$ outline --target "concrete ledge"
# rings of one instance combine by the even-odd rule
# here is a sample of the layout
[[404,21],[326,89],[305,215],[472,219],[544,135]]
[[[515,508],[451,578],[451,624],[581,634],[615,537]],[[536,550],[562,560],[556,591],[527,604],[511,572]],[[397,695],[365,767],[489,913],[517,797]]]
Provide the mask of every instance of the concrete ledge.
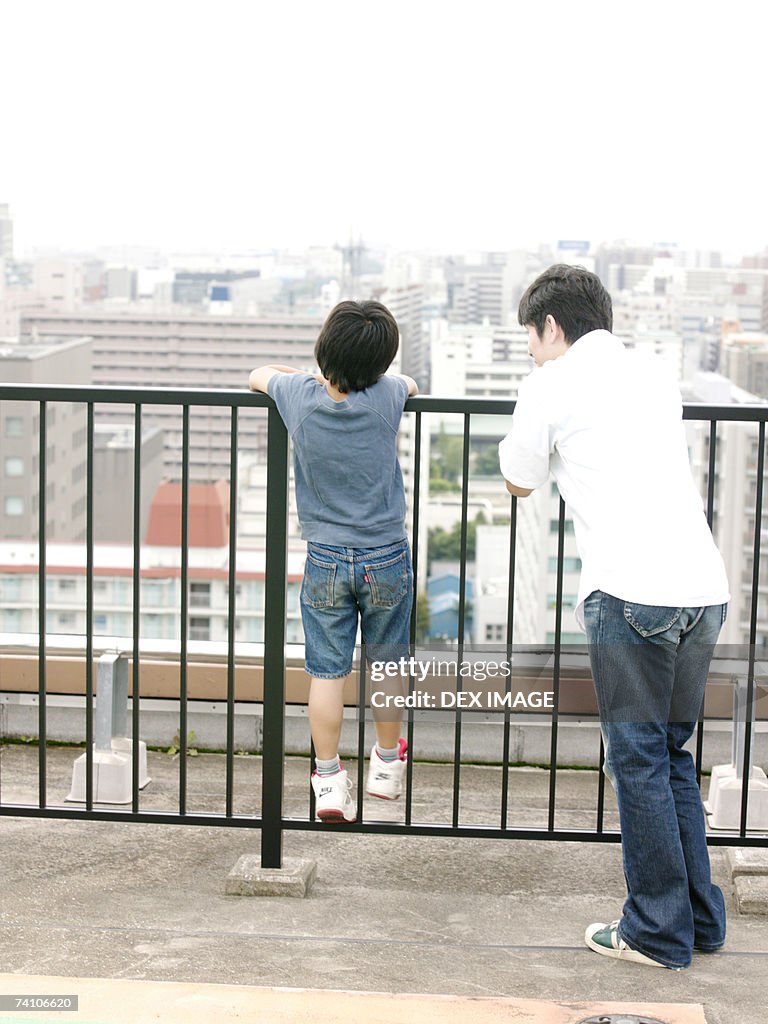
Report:
[[740,875],[735,878],[735,893],[739,913],[768,916],[768,876],[748,875]]
[[284,896],[302,898],[308,895],[316,876],[316,862],[308,859],[294,858],[283,858],[283,868],[262,868],[260,855],[248,854],[240,857],[227,877],[225,891],[226,895],[251,896]]
[[[503,715],[465,713],[462,720],[462,757],[464,761],[499,764],[503,754]],[[455,723],[451,712],[417,711],[414,715],[415,728],[413,753],[415,760],[453,761]],[[510,763],[547,765],[550,759],[551,722],[548,716],[514,715],[510,723]],[[600,735],[598,720],[560,718],[558,728],[558,762],[561,766],[598,767]],[[201,750],[223,750],[227,743],[227,703],[191,701],[188,707],[188,730],[196,734],[192,745]],[[50,695],[47,702],[47,736],[51,741],[80,743],[85,737],[85,703],[83,697]],[[141,698],[141,739],[151,746],[168,747],[173,744],[179,729],[179,702],[165,699]],[[36,694],[0,694],[0,738],[38,737],[39,711]],[[262,748],[262,705],[235,703],[234,750],[260,754]],[[732,725],[726,721],[706,721],[703,757],[703,770],[731,761]],[[284,715],[285,753],[306,756],[309,752],[309,730],[306,706],[289,705]],[[339,751],[346,757],[357,755],[358,726],[356,709],[346,708]],[[755,765],[768,764],[768,722],[758,722],[752,758]],[[372,721],[366,721],[366,754],[375,739]],[[694,749],[693,740],[687,746]]]
[[768,876],[768,849],[746,848],[729,848],[726,853],[727,861],[733,878],[740,876]]
[[396,1021],[400,1024],[465,1024],[468,1019],[477,1024],[570,1024],[611,1014],[616,1021],[629,1014],[661,1020],[668,1024],[707,1024],[701,1004],[633,1002],[566,1002],[532,999],[420,995],[324,990],[261,988],[250,986],[48,977],[0,974],[0,992],[78,994],[80,1013],[87,1013],[92,1022],[97,1015],[114,1024],[161,1020],[166,1024],[225,1024],[237,1021],[268,1021],[277,1024],[359,1024],[363,1022]]

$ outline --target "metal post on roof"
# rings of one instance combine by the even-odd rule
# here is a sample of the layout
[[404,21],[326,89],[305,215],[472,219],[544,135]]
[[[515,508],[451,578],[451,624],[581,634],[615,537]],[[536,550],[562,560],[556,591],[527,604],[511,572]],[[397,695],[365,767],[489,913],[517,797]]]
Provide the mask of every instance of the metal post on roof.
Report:
[[[131,803],[133,796],[133,739],[127,736],[128,714],[128,659],[122,652],[103,653],[98,660],[94,742],[92,756],[93,803],[120,804]],[[71,791],[66,799],[71,802],[86,802],[87,765],[88,757],[84,752],[74,761]],[[143,789],[151,781],[147,772],[146,742],[139,741],[137,754],[138,772],[138,790]]]

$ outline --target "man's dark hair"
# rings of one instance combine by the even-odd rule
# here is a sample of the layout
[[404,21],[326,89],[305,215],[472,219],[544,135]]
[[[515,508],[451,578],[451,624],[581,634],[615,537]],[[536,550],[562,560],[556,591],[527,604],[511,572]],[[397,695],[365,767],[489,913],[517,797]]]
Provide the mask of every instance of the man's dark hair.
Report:
[[318,366],[324,377],[341,392],[360,391],[374,384],[388,369],[398,351],[399,335],[397,323],[392,313],[381,303],[371,300],[362,302],[344,301],[335,306],[324,323],[317,341],[314,354]]
[[527,288],[520,301],[518,313],[519,323],[524,326],[534,325],[538,334],[542,335],[547,315],[551,315],[563,330],[567,342],[571,344],[584,335],[596,329],[613,330],[612,303],[610,296],[598,277],[583,267],[564,264],[557,264],[548,268]]

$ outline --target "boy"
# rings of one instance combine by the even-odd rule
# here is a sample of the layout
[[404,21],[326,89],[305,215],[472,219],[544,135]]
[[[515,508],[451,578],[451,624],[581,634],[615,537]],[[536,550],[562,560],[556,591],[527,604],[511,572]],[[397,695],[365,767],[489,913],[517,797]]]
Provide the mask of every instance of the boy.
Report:
[[693,758],[684,746],[694,729],[703,701],[710,661],[726,612],[728,581],[691,475],[683,427],[681,391],[659,360],[630,351],[612,334],[612,301],[597,276],[580,266],[554,265],[538,277],[520,299],[519,320],[529,333],[529,352],[537,366],[520,387],[510,432],[500,445],[500,464],[508,491],[520,498],[546,483],[551,472],[573,518],[582,569],[575,617],[586,633],[605,746],[606,772],[617,794],[627,895],[620,920],[589,925],[584,936],[587,947],[602,955],[656,967],[685,968],[691,963],[693,950],[712,951],[723,946],[726,922],[722,891],[712,883],[702,807]]
[[[251,372],[249,388],[271,395],[292,439],[297,507],[303,538],[309,541],[300,601],[306,648],[306,671],[311,677],[308,707],[311,733],[316,755],[312,783],[316,798],[316,817],[322,821],[355,821],[357,808],[350,794],[351,782],[339,761],[338,748],[343,716],[343,679],[351,672],[359,615],[363,644],[384,649],[385,661],[407,656],[414,581],[405,526],[405,493],[396,451],[396,437],[405,402],[419,390],[413,378],[386,373],[397,352],[400,334],[392,312],[376,301],[343,301],[331,311],[318,337],[314,356],[321,373],[310,375],[285,366],[267,365]],[[366,789],[369,795],[395,800],[402,792],[407,760],[407,745],[400,735],[400,722],[389,709],[385,718],[375,720],[377,740],[371,752]]]

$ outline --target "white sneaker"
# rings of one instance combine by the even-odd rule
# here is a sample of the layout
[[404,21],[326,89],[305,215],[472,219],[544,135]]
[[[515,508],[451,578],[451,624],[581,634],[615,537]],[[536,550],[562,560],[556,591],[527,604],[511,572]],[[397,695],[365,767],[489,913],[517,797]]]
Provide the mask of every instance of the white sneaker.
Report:
[[352,784],[345,769],[331,776],[320,776],[316,771],[312,773],[311,780],[316,799],[315,814],[317,820],[329,822],[336,821],[343,821],[354,822],[356,818],[356,805],[350,794]]
[[398,798],[403,790],[407,765],[407,743],[402,737],[399,741],[399,757],[394,761],[385,761],[379,755],[375,743],[371,752],[367,780],[366,791],[369,795],[383,799],[393,800]]

